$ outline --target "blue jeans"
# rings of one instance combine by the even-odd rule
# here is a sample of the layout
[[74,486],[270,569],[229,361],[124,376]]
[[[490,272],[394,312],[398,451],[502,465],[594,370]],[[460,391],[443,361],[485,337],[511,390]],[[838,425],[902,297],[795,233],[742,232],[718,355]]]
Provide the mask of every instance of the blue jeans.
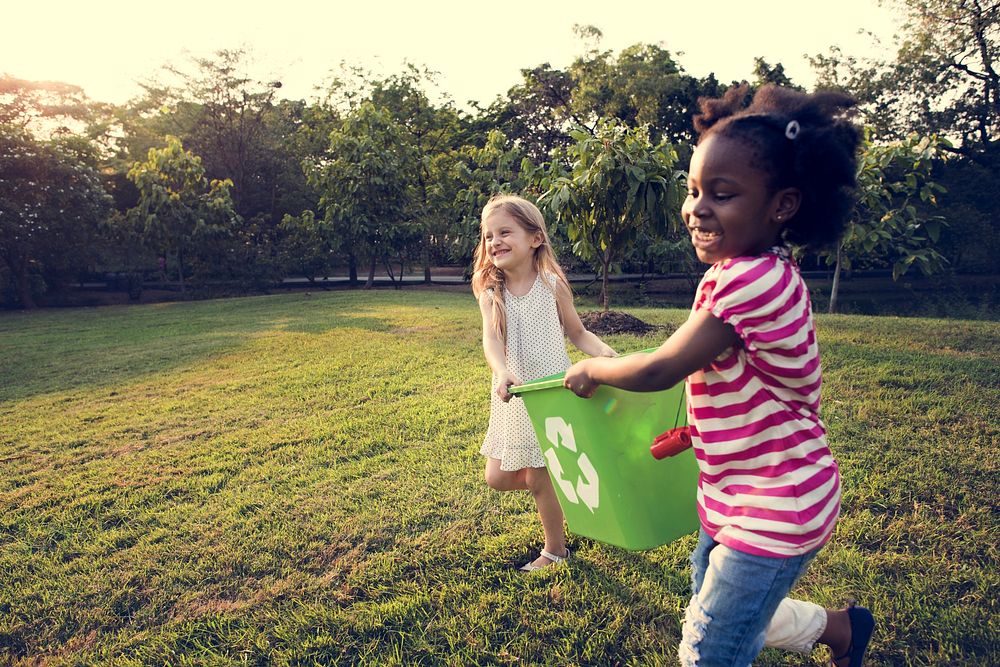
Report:
[[698,544],[691,556],[693,594],[685,615],[682,640],[679,649],[681,665],[708,667],[745,667],[751,664],[764,646],[767,627],[775,611],[819,549],[800,556],[785,558],[757,556],[734,550],[718,543],[702,530]]

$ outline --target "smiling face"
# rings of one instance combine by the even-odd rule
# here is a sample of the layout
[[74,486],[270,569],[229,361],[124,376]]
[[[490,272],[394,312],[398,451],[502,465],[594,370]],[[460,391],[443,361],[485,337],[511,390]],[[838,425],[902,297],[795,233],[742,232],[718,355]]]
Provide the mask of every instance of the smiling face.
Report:
[[492,263],[501,270],[518,270],[532,266],[536,249],[541,246],[544,240],[540,232],[531,233],[513,217],[501,208],[497,208],[483,223],[483,242]]
[[778,242],[781,227],[798,209],[799,193],[794,189],[773,190],[768,174],[756,167],[753,152],[744,142],[715,134],[705,138],[696,148],[691,160],[688,182],[688,195],[682,207],[682,218],[689,231],[699,260],[709,264],[733,257],[758,254]]

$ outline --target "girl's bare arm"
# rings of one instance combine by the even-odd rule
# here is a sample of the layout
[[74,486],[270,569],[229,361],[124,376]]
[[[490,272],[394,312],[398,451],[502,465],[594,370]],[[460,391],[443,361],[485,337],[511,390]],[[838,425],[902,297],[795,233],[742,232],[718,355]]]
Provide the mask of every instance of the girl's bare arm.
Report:
[[506,362],[505,346],[492,325],[493,318],[492,307],[492,296],[484,292],[480,295],[479,302],[483,325],[482,333],[484,354],[488,365],[498,379],[496,392],[502,400],[507,401],[512,397],[507,390],[509,386],[521,384],[520,379],[507,371]]
[[571,293],[563,283],[557,281],[556,286],[557,304],[566,335],[575,346],[583,352],[593,357],[611,357],[618,356],[616,352],[596,335],[585,328],[574,306]]
[[637,354],[617,359],[596,358],[584,360],[571,367],[566,373],[564,385],[580,396],[591,397],[599,384],[604,384],[632,391],[656,391],[666,389],[675,385],[697,370],[704,367],[738,340],[738,335],[733,328],[707,311],[698,310],[656,350],[647,354]]

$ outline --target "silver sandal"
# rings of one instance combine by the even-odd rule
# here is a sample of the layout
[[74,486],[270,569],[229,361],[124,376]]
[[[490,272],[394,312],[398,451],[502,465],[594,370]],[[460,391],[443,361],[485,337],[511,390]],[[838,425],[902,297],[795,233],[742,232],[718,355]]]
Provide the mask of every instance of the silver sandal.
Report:
[[[567,560],[571,557],[571,551],[567,547],[565,556],[558,556],[542,548],[540,555],[550,560],[551,561],[550,565],[553,565],[561,563]],[[534,565],[533,562],[529,562],[518,568],[522,571],[529,572],[546,568],[549,565],[540,566]]]

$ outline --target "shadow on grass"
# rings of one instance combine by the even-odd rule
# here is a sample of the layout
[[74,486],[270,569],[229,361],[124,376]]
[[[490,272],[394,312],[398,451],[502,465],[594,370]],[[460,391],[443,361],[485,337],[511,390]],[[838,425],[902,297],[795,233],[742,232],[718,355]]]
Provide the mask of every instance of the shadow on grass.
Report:
[[319,296],[285,295],[183,303],[178,302],[69,311],[44,311],[4,314],[0,320],[0,402],[28,399],[45,393],[118,386],[148,375],[163,374],[235,351],[268,331],[320,335],[339,329],[356,329],[369,332],[389,332],[394,329],[393,310],[384,296],[352,293],[332,293]]

